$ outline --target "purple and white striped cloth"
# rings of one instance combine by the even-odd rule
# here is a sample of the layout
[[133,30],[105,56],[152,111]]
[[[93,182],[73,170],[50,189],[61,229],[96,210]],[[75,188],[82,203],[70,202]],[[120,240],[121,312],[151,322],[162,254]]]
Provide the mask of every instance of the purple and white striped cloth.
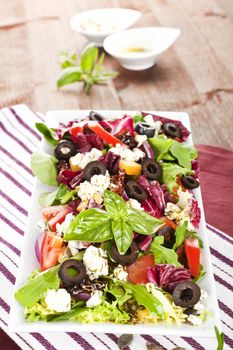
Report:
[[[30,155],[38,148],[41,137],[35,129],[34,124],[41,119],[24,105],[18,105],[11,108],[6,108],[0,111],[0,201],[0,215],[1,222],[0,237],[0,324],[2,328],[22,349],[51,350],[60,349],[64,350],[77,349],[84,350],[107,349],[111,350],[118,349],[117,342],[118,336],[114,334],[74,333],[10,333],[7,326],[11,301],[13,297],[13,287],[20,255],[32,188],[33,178],[30,168]],[[232,274],[233,260],[232,254],[233,250],[233,240],[218,230],[207,224],[217,290],[222,323],[225,336],[225,350],[233,349],[233,313],[232,309],[233,291],[233,278]],[[186,349],[207,350],[216,350],[216,339],[196,338],[159,336],[137,335],[128,350],[145,350],[147,341],[160,345],[165,349],[170,350],[178,346]]]

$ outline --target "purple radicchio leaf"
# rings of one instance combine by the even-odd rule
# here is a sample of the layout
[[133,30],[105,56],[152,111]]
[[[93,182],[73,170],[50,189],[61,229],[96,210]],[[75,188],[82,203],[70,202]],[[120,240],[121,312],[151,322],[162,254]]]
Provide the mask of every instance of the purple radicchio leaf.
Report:
[[165,208],[165,203],[163,190],[161,188],[158,181],[155,180],[153,181],[148,180],[145,176],[140,176],[138,182],[146,191],[150,199],[155,202],[155,204],[159,210],[163,213],[163,212]]
[[145,153],[147,158],[151,158],[154,159],[155,157],[154,151],[148,141],[145,141],[139,148]]
[[121,118],[118,118],[112,121],[106,120],[99,122],[99,124],[113,135],[119,134],[126,131],[130,133],[130,135],[134,136],[133,118],[130,116],[125,115]]
[[200,177],[200,173],[199,164],[197,160],[193,160],[191,163],[192,169],[194,172],[194,177],[197,179],[201,178]]
[[141,204],[142,208],[151,215],[157,218],[160,218],[162,216],[162,212],[158,209],[155,203],[152,199],[148,199],[144,200]]
[[118,170],[119,170],[119,166],[120,156],[117,155],[110,151],[108,151],[108,152],[100,157],[99,160],[100,161],[105,165],[111,176],[112,175],[117,174]]

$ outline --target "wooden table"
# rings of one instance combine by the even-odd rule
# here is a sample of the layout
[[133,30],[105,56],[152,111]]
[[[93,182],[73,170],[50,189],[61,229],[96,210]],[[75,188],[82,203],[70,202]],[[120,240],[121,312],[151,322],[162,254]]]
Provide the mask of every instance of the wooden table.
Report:
[[[215,145],[233,150],[233,117],[232,113],[233,99],[233,47],[232,43],[233,33],[233,2],[229,0],[133,0],[77,1],[73,0],[38,0],[5,1],[1,0],[0,22],[7,21],[8,27],[0,28],[0,107],[20,103],[27,103],[33,110],[44,112],[53,109],[116,109],[185,111],[190,114],[195,142]],[[119,71],[119,77],[105,86],[94,87],[89,97],[81,93],[81,87],[77,84],[58,91],[54,85],[59,71],[57,60],[57,53],[65,49],[81,51],[87,41],[83,37],[69,28],[69,18],[77,12],[96,7],[102,7],[128,7],[142,11],[142,17],[136,26],[168,26],[181,28],[182,34],[174,46],[165,53],[154,67],[147,71],[135,72],[124,70],[110,56],[106,60],[106,65]]]

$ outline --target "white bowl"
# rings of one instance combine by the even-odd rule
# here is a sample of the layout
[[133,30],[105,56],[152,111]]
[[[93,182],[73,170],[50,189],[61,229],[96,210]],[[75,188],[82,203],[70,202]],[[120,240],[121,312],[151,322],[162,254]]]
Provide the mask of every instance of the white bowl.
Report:
[[70,21],[70,27],[74,30],[85,36],[88,40],[92,42],[99,47],[103,46],[103,42],[106,37],[111,34],[128,28],[134,24],[141,16],[141,12],[135,10],[119,8],[101,8],[103,9],[98,9],[81,12],[75,15]]
[[154,65],[159,55],[171,46],[176,40],[182,31],[176,28],[160,27],[143,27],[122,31],[108,36],[104,41],[104,49],[111,55],[118,60],[123,67],[130,70],[143,70],[149,68]]

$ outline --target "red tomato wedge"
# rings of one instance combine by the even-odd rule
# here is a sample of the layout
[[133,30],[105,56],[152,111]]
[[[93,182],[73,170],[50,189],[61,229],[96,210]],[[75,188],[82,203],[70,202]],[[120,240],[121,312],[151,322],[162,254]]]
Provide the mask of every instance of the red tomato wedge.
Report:
[[58,261],[58,257],[60,253],[62,250],[63,239],[60,237],[56,236],[54,232],[46,231],[45,232],[45,233],[41,248],[40,260],[41,270],[42,271],[46,270],[56,265]]
[[70,134],[75,137],[79,134],[83,132],[83,127],[81,126],[75,126],[71,128],[70,127],[69,132]]
[[164,223],[165,225],[171,227],[175,230],[177,227],[177,225],[171,220],[166,217],[162,217],[160,218]]
[[195,238],[186,238],[184,242],[185,251],[187,259],[188,266],[192,276],[197,277],[199,273],[200,265],[200,249],[198,240]]
[[102,139],[105,143],[109,145],[110,143],[113,147],[114,146],[117,144],[123,144],[121,145],[125,144],[123,143],[118,139],[114,136],[112,135],[104,129],[101,125],[97,124],[88,124],[88,127]]
[[66,215],[70,212],[67,205],[57,205],[59,206],[54,206],[43,208],[41,211],[43,217],[46,222],[47,220],[50,230],[52,231],[56,231],[56,225],[57,223],[61,224],[64,220]]
[[149,280],[147,276],[147,267],[153,267],[155,266],[154,259],[153,255],[149,254],[144,256],[143,256],[138,259],[131,265],[127,267],[128,276],[130,281],[135,284],[145,284],[149,282]]
[[51,206],[47,207],[41,209],[41,213],[43,217],[44,220],[47,221],[48,221],[57,215],[64,207],[63,205],[59,205],[55,206]]

